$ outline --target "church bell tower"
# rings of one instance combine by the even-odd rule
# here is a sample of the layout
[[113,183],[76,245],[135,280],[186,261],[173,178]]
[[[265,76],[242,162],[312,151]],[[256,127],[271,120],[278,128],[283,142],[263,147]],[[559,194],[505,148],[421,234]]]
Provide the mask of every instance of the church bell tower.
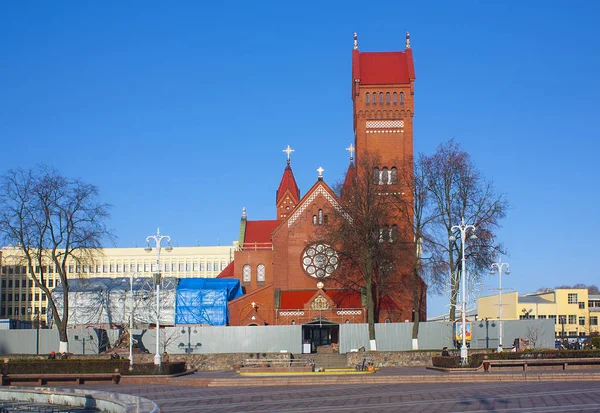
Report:
[[375,153],[379,155],[382,163],[376,172],[380,173],[380,185],[395,184],[393,173],[401,166],[395,164],[413,156],[414,81],[416,77],[414,67],[412,50],[410,46],[410,35],[407,31],[405,50],[392,52],[359,52],[357,33],[354,34],[354,46],[352,54],[352,92],[356,158],[358,163],[363,152]]

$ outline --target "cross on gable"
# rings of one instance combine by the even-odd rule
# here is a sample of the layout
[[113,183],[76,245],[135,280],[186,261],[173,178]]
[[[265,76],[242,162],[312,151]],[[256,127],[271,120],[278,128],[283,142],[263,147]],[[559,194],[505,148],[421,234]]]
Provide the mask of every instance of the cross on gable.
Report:
[[291,149],[290,145],[287,145],[287,148],[282,151],[287,154],[287,161],[289,164],[290,160],[290,154],[296,150]]
[[353,159],[353,153],[355,152],[355,148],[352,143],[351,143],[349,147],[345,149],[350,152],[350,161],[354,160]]

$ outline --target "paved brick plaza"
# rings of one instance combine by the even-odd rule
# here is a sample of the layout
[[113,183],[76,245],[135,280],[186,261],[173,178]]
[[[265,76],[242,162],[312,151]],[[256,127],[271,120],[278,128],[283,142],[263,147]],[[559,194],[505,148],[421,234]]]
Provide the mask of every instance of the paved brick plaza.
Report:
[[367,412],[371,413],[412,412],[562,412],[600,412],[600,382],[483,382],[475,383],[430,383],[341,385],[247,387],[203,387],[168,385],[89,385],[95,389],[129,394],[143,397],[156,401],[164,413],[175,412],[281,412],[341,412],[350,413]]

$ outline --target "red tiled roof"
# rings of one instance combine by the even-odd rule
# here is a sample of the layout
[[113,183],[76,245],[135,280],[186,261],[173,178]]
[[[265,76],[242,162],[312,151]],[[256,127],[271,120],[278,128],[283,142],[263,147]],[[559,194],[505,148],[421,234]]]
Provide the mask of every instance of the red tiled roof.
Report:
[[288,188],[292,194],[292,195],[296,197],[296,201],[300,199],[300,192],[296,182],[291,168],[289,164],[285,168],[276,196],[276,203],[278,203],[283,195]]
[[227,265],[221,272],[217,277],[218,278],[224,278],[233,277],[234,275],[234,261],[233,261]]
[[279,221],[275,220],[257,220],[255,221],[247,221],[246,225],[246,229],[244,239],[244,244],[253,243],[271,243],[271,235],[272,233],[279,223]]
[[[280,305],[280,309],[302,309],[307,302],[315,295],[316,291],[312,290],[303,290],[301,291],[282,291]],[[333,300],[339,308],[362,308],[361,301],[360,292],[351,290],[328,290],[324,293]]]
[[353,186],[353,181],[356,177],[356,170],[354,164],[354,163],[351,162],[348,168],[344,181],[342,188],[341,196],[344,197],[344,194],[345,190],[350,190]]
[[359,79],[361,85],[394,84],[409,84],[411,79],[415,79],[415,74],[412,53],[412,49],[407,49],[403,52],[353,52],[353,79]]

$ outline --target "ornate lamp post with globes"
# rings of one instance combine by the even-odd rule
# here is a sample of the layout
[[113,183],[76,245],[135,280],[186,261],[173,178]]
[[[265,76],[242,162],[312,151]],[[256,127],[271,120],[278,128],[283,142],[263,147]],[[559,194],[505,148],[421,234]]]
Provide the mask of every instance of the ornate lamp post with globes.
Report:
[[504,273],[508,275],[510,272],[510,268],[508,263],[503,263],[501,257],[497,263],[492,263],[490,272],[493,276],[498,272],[499,280],[499,339],[499,343],[497,351],[501,352],[503,348],[503,333],[502,310],[502,277],[503,269],[505,269]]
[[152,251],[152,247],[150,245],[150,240],[154,240],[157,253],[156,265],[157,272],[153,274],[153,277],[156,290],[156,353],[154,359],[154,364],[160,367],[162,360],[160,350],[160,295],[161,273],[160,257],[161,243],[163,239],[167,239],[167,245],[164,250],[170,253],[173,249],[170,244],[171,238],[167,235],[161,235],[158,227],[156,235],[151,235],[146,238],[148,245],[144,250],[148,253]]
[[[466,260],[465,256],[466,242],[466,236],[468,231],[471,231],[470,239],[478,239],[474,232],[476,228],[472,225],[465,224],[464,217],[462,217],[460,225],[451,226],[452,231],[460,230],[462,255],[461,262],[462,260],[461,269],[461,300],[462,298],[461,307],[462,317],[461,334],[462,338],[461,355],[461,365],[468,365],[468,351],[466,343],[466,304],[467,300],[466,293]],[[453,235],[450,235],[449,240],[453,242],[458,239]]]

